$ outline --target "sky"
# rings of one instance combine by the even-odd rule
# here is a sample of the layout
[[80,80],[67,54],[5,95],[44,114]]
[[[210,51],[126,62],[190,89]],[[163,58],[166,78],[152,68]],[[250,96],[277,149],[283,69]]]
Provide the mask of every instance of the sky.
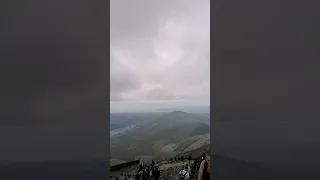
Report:
[[159,1],[139,0],[133,1],[115,0],[111,0],[110,17],[110,93],[111,111],[117,107],[121,108],[121,104],[133,104],[133,108],[140,105],[141,103],[158,104],[162,101],[164,106],[180,101],[190,102],[195,99],[208,104],[210,97],[210,0],[165,0]]

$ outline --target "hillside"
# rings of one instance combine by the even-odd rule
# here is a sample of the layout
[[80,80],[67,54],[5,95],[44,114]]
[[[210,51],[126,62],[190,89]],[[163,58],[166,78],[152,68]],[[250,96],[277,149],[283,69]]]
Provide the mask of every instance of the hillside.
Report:
[[208,133],[204,135],[200,135],[188,138],[178,143],[177,146],[174,151],[178,154],[182,154],[187,152],[191,152],[200,148],[202,149],[202,147],[206,147],[210,145],[210,134]]
[[149,119],[151,119],[158,114],[154,113],[111,113],[110,116],[110,130],[116,129],[118,128],[122,128],[128,125],[139,123],[146,121]]
[[198,123],[194,130],[192,131],[190,135],[191,137],[199,135],[204,135],[202,134],[210,133],[210,125],[203,123]]
[[[194,160],[190,161],[186,160],[184,161],[180,161],[170,160],[170,158],[184,156],[186,159],[190,155],[195,158],[199,158],[203,153],[205,151],[203,150],[208,148],[210,144],[202,143],[199,142],[204,142],[204,139],[209,139],[207,138],[211,136],[209,134],[205,134],[207,135],[198,136],[184,140],[177,144],[177,148],[182,149],[182,146],[188,146],[193,147],[195,148],[188,148],[191,150],[187,151],[187,152],[183,150],[184,153],[175,152],[175,155],[166,158],[159,161],[159,168],[162,173],[161,174],[160,180],[169,180],[176,179],[178,173],[185,164],[189,164],[192,165],[194,161]],[[137,165],[133,165],[131,166],[126,168],[111,172],[112,179],[115,179],[115,177],[119,177],[124,178],[124,174],[133,176],[137,173],[138,167]],[[189,179],[191,180],[195,180],[196,178],[196,173],[194,176]],[[199,145],[199,147],[195,147],[197,145]]]
[[208,129],[204,123],[209,124],[209,118],[204,118],[207,116],[193,114],[180,111],[174,111],[169,113],[155,114],[152,117],[149,113],[149,120],[140,121],[136,124],[134,124],[134,127],[129,130],[111,137],[110,149],[112,158],[126,161],[130,161],[135,159],[141,156],[153,157],[155,159],[162,159],[171,156],[175,154],[175,152],[167,152],[163,151],[163,147],[167,145],[174,144],[178,143],[188,138],[194,134],[203,134],[208,133]]

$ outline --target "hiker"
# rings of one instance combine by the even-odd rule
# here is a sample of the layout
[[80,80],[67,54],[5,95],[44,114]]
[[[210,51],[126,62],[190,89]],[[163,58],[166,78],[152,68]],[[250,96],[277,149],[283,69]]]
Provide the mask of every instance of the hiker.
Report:
[[142,180],[143,178],[143,169],[139,171],[138,176],[138,180]]
[[150,174],[149,175],[150,179],[153,179],[153,167],[151,167],[150,170]]
[[208,149],[205,153],[205,157],[203,161],[201,163],[199,169],[198,176],[197,180],[210,180],[210,149]]
[[192,174],[196,174],[197,170],[197,162],[195,159],[192,165],[191,172]]
[[128,175],[128,179],[131,180],[133,180],[132,175]]
[[[206,156],[206,154],[204,152],[202,155],[202,160],[205,160]],[[205,150],[205,152],[206,152],[206,151]]]
[[140,175],[140,180],[148,180],[149,179],[148,176],[147,171],[148,170],[144,169],[140,172],[142,172]]
[[153,179],[153,177],[154,167],[151,167],[150,170],[150,178]]
[[186,167],[190,177],[191,177],[191,167],[187,164],[186,163]]
[[150,167],[147,167],[146,171],[148,179],[150,178]]
[[188,180],[190,176],[189,175],[188,171],[186,170],[188,170],[187,165],[181,168],[183,169],[179,172],[178,176],[178,180]]
[[153,165],[154,167],[155,163],[152,159],[152,167]]
[[197,167],[197,163],[196,159],[193,163],[193,168],[196,169]]
[[152,173],[154,178],[154,180],[159,180],[160,176],[161,171],[160,173],[159,168],[160,167],[156,166],[153,171]]
[[138,172],[135,176],[135,180],[140,180],[140,171],[138,171]]

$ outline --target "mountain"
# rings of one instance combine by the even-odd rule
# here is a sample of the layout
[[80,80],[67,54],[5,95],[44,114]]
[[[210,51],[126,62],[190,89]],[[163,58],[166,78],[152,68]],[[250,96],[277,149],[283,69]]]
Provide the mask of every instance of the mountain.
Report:
[[190,137],[191,137],[199,135],[203,135],[209,133],[210,133],[210,126],[204,123],[198,123],[195,129],[191,132]]
[[172,155],[176,152],[165,152],[162,148],[167,145],[174,144],[178,143],[188,138],[194,134],[208,133],[208,129],[206,125],[210,123],[207,116],[203,115],[188,113],[181,111],[173,111],[168,113],[161,113],[149,114],[148,118],[144,119],[144,121],[137,121],[138,123],[134,124],[134,127],[128,130],[123,133],[115,135],[110,138],[111,157],[114,159],[129,161],[133,160],[140,156],[145,156],[152,157],[156,159],[161,159]]
[[182,153],[190,152],[197,149],[205,147],[209,147],[210,143],[210,133],[208,133],[204,135],[200,135],[188,138],[178,143],[174,151],[179,154],[184,154]]
[[110,122],[110,130],[115,130],[116,129],[123,128],[127,125],[115,124],[111,124]]
[[110,130],[116,129],[118,128],[122,128],[132,124],[142,123],[143,122],[151,119],[159,114],[160,113],[111,113],[110,116]]

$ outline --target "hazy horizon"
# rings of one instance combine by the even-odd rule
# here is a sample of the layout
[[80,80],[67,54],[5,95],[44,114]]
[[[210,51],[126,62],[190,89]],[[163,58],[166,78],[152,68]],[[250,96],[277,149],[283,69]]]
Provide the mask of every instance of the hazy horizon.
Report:
[[167,100],[147,101],[128,101],[114,102],[110,102],[110,113],[114,113],[135,112],[155,112],[160,111],[164,109],[180,110],[184,109],[185,110],[193,108],[205,109],[210,107],[210,99],[206,100]]

